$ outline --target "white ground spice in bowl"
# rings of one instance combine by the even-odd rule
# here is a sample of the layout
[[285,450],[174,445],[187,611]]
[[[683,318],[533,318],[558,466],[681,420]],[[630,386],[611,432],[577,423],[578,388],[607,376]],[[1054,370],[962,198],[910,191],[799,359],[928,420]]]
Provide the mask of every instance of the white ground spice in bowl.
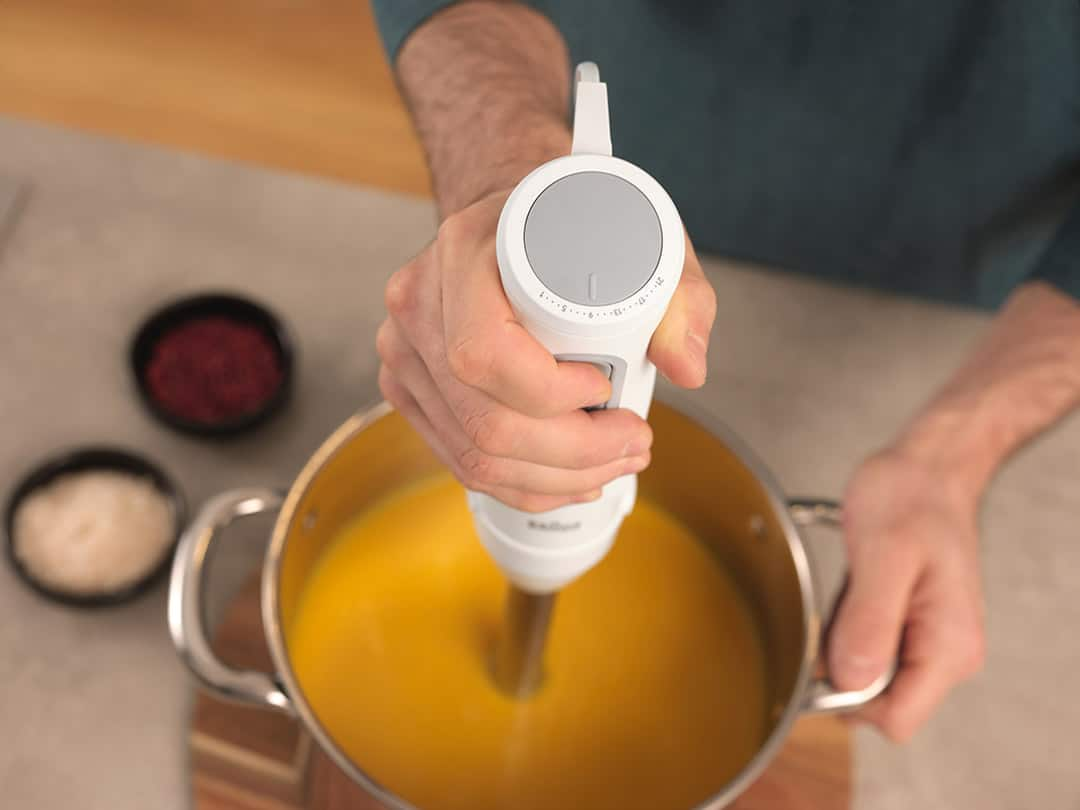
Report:
[[105,469],[66,473],[29,493],[18,506],[14,516],[13,535],[13,553],[29,575],[47,587],[80,597],[119,591],[143,578],[159,565],[174,540],[176,515],[169,500],[149,479],[130,473]]

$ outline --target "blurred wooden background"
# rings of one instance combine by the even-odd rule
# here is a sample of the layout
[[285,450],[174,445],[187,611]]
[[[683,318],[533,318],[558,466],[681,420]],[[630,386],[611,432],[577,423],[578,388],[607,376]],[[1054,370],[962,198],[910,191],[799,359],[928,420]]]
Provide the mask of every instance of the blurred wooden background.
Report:
[[429,185],[421,151],[387,66],[367,0],[0,0],[0,115],[10,115],[417,194],[428,194]]

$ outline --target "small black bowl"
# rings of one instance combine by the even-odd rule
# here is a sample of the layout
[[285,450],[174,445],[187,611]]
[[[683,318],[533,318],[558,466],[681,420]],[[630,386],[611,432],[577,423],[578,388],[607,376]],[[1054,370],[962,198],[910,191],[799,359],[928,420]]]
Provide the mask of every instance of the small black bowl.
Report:
[[[17,484],[8,499],[4,512],[5,550],[9,561],[17,575],[28,585],[40,594],[59,602],[80,607],[97,607],[117,604],[132,599],[145,591],[167,571],[186,518],[186,507],[182,494],[169,476],[161,469],[147,459],[124,449],[102,446],[76,449],[54,456],[32,470]],[[172,541],[161,561],[142,577],[118,590],[101,593],[83,594],[69,592],[54,588],[36,579],[15,554],[15,515],[24,499],[38,489],[66,474],[97,470],[120,471],[148,479],[169,502],[174,515],[174,529]]]
[[[283,322],[266,307],[251,300],[227,293],[209,293],[181,299],[153,313],[137,331],[131,346],[130,361],[140,398],[151,414],[165,424],[181,432],[197,436],[222,438],[239,435],[261,424],[285,405],[290,396],[293,383],[294,343]],[[277,353],[282,375],[281,382],[258,409],[232,420],[213,422],[191,421],[170,411],[154,398],[147,385],[146,372],[155,345],[167,332],[186,321],[210,316],[220,316],[257,327],[269,338]]]

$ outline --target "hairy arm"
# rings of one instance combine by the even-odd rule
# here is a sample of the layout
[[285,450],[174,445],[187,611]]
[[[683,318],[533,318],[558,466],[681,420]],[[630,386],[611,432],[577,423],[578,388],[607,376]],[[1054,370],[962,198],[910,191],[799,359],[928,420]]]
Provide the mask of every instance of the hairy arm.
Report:
[[420,27],[403,45],[396,64],[397,74],[428,157],[441,217],[447,217],[492,192],[514,186],[530,170],[555,157],[569,153],[568,99],[570,82],[568,56],[562,36],[544,16],[518,3],[471,0],[445,8]]
[[1026,284],[1013,295],[969,359],[891,445],[865,462],[856,472],[845,496],[845,535],[852,563],[850,583],[830,640],[831,673],[843,688],[861,688],[883,671],[899,646],[901,668],[886,696],[863,710],[863,716],[900,741],[910,737],[954,685],[979,671],[985,654],[982,595],[977,554],[979,500],[992,476],[1018,448],[1080,406],[1080,304],[1051,286],[1042,282]]
[[[380,388],[463,483],[518,508],[537,512],[598,497],[602,486],[620,476],[641,470],[649,463],[652,434],[647,423],[629,410],[615,409],[589,413],[582,409],[610,397],[610,382],[588,363],[559,363],[518,324],[500,283],[495,248],[497,225],[504,200],[519,180],[539,165],[570,152],[568,54],[560,34],[545,17],[518,3],[466,0],[447,7],[424,21],[400,47],[395,67],[428,157],[442,222],[435,242],[394,274],[386,288],[387,318],[379,329]],[[715,297],[690,247],[678,289],[650,345],[650,356],[662,373],[679,385],[697,387],[705,381],[707,340],[715,313]]]
[[1080,405],[1080,304],[1046,283],[1031,283],[1019,289],[1009,300],[986,337],[956,375],[909,427],[898,447],[937,470],[973,497],[978,497],[995,472],[1014,451]]

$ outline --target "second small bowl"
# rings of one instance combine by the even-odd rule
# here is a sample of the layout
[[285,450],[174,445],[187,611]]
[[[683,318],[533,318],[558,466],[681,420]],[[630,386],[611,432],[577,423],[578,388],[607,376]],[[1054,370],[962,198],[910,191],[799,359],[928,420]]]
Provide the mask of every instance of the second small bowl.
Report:
[[[128,450],[109,446],[93,446],[75,449],[53,456],[28,472],[10,493],[3,515],[5,553],[9,562],[21,580],[40,594],[58,602],[80,607],[101,607],[126,602],[141,594],[162,577],[171,564],[174,549],[185,521],[185,501],[173,479],[151,460]],[[27,498],[66,475],[96,471],[119,472],[147,480],[168,502],[173,515],[173,527],[169,543],[159,560],[141,576],[115,590],[80,593],[67,591],[47,584],[32,573],[16,552],[16,513]]]

